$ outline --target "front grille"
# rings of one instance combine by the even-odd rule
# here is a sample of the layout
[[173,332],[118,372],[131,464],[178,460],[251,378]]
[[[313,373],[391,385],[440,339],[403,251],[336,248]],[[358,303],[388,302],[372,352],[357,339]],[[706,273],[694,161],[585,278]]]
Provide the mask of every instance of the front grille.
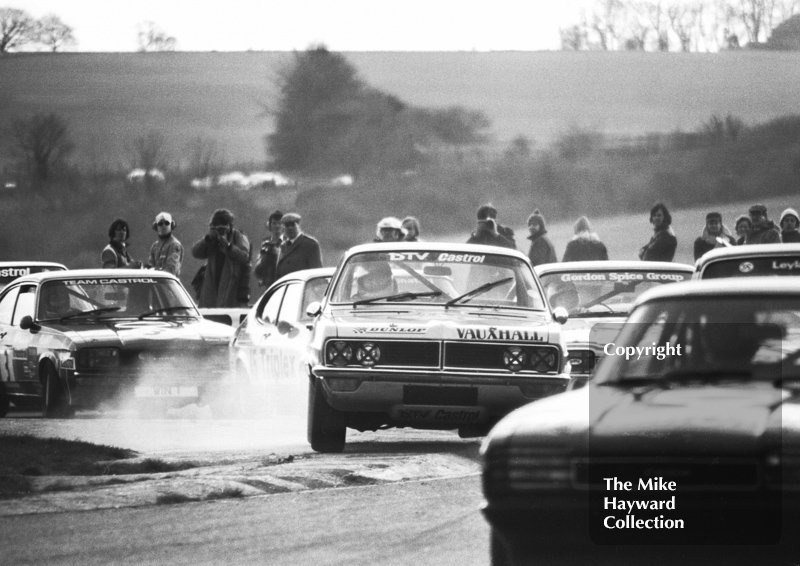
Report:
[[571,374],[587,375],[592,373],[596,364],[596,358],[594,352],[590,350],[574,349],[569,349],[568,358],[572,367]]
[[574,485],[579,488],[601,488],[605,486],[604,479],[609,477],[632,478],[637,485],[640,479],[646,482],[651,478],[663,478],[664,482],[673,481],[683,490],[746,490],[758,488],[761,484],[761,467],[758,461],[750,459],[700,459],[694,458],[638,459],[623,458],[617,459],[603,459],[577,460],[573,462],[573,477]]
[[[340,340],[329,340],[326,346],[326,364],[330,366],[343,367],[360,367],[391,368],[391,367],[436,369],[440,368],[440,343],[428,341]],[[358,350],[366,345],[370,350],[369,364],[361,364],[358,359]],[[349,359],[343,354],[348,351]]]
[[483,477],[485,492],[489,495],[508,495],[552,489],[569,488],[571,480],[571,470],[569,453],[565,446],[545,446],[541,447],[507,447],[495,448],[486,453]]
[[455,406],[476,406],[478,399],[478,392],[477,388],[469,387],[450,387],[444,386],[440,387],[407,385],[403,387],[403,403],[407,405]]
[[509,371],[509,349],[516,348],[514,354],[519,355],[520,351],[525,354],[517,358],[521,360],[520,366],[510,370],[516,372],[557,373],[559,365],[559,350],[552,346],[509,344],[496,344],[456,342],[445,342],[444,362],[445,368]]

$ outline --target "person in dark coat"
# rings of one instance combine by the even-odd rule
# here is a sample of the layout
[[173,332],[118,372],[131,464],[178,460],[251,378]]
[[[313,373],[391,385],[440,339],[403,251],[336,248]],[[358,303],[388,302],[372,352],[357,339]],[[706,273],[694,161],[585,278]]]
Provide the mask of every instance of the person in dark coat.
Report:
[[696,260],[709,251],[716,248],[726,247],[726,243],[731,246],[736,245],[736,241],[722,221],[722,215],[718,212],[709,212],[706,216],[706,224],[700,237],[697,238],[694,243],[694,259]]
[[767,210],[765,206],[761,204],[755,204],[749,208],[749,215],[752,223],[752,227],[745,242],[746,244],[781,243],[781,236],[779,228],[775,224],[775,223],[767,218]]
[[279,259],[280,247],[283,242],[283,225],[281,221],[283,216],[281,211],[276,210],[269,216],[267,225],[270,235],[262,243],[260,250],[260,255],[254,270],[259,285],[266,288],[270,287],[276,279],[277,265]]
[[[477,218],[478,223],[476,231],[472,233],[467,243],[491,245],[516,249],[516,244],[513,229],[502,225],[497,222],[497,209],[490,203],[478,207]],[[503,240],[496,238],[497,235],[501,236]],[[493,222],[486,222],[489,220]]]
[[653,226],[654,234],[649,242],[639,250],[639,258],[644,261],[658,261],[669,262],[673,260],[677,245],[677,239],[671,227],[672,218],[666,206],[662,203],[658,203],[652,207],[650,214],[650,222]]
[[212,215],[209,232],[191,247],[193,257],[207,260],[205,272],[200,289],[198,307],[205,308],[246,307],[249,301],[250,244],[246,235],[233,227],[234,216],[230,210],[218,209]]
[[541,264],[558,262],[556,253],[553,244],[546,235],[547,231],[544,217],[540,213],[538,209],[528,217],[528,227],[530,234],[528,238],[531,242],[530,249],[528,255],[531,263],[534,267]]
[[284,227],[285,241],[281,244],[280,257],[277,267],[276,278],[280,278],[287,274],[302,270],[322,267],[321,251],[319,243],[316,239],[303,233],[300,227],[301,217],[298,213],[288,213],[283,216],[281,221]]
[[800,242],[800,231],[797,229],[800,228],[800,218],[797,213],[793,208],[787,208],[782,214],[780,219],[781,235],[781,241],[784,243],[795,243]]
[[738,245],[742,245],[745,243],[750,231],[752,228],[752,222],[749,216],[745,214],[738,216],[735,223],[735,229],[737,238],[736,243]]
[[574,226],[574,236],[567,245],[562,261],[564,262],[579,261],[602,260],[608,260],[608,254],[606,246],[601,242],[598,235],[591,231],[590,223],[586,217],[582,216],[576,222]]

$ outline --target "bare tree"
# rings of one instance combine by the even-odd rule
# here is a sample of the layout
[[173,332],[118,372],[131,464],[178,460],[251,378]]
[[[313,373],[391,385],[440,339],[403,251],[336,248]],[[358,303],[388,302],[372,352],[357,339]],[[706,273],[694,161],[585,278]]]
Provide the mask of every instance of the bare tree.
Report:
[[27,44],[35,42],[37,38],[37,29],[36,20],[23,10],[4,7],[0,9],[0,53],[5,53],[11,51]]
[[651,27],[656,33],[656,49],[659,51],[669,51],[669,29],[668,18],[666,13],[666,9],[662,0],[656,0],[651,2],[647,2],[645,10],[650,23]]
[[605,51],[614,50],[618,47],[618,41],[622,34],[625,23],[625,14],[626,8],[621,0],[596,0],[588,21],[589,27],[593,30],[597,37],[600,49]]
[[20,152],[31,179],[33,186],[37,189],[41,188],[49,182],[60,168],[65,165],[67,157],[75,147],[69,139],[68,124],[65,119],[54,113],[38,113],[24,119],[17,119],[12,124],[12,131],[17,148]]
[[165,137],[159,131],[150,131],[146,134],[138,137],[133,141],[132,156],[132,163],[133,167],[144,171],[144,183],[147,190],[151,191],[156,187],[157,183],[167,166],[169,155],[168,145]]
[[37,23],[37,32],[38,42],[46,45],[53,53],[64,47],[70,45],[76,45],[76,41],[71,27],[62,22],[58,16],[50,14],[40,19]]
[[206,137],[198,136],[189,141],[187,145],[187,149],[189,161],[189,172],[195,178],[204,178],[219,174],[223,166],[223,154],[217,141]]
[[175,38],[168,35],[152,21],[147,21],[139,24],[137,38],[139,52],[151,52],[174,51],[177,43]]
[[642,51],[646,50],[648,39],[653,29],[649,20],[648,7],[648,3],[643,1],[627,2],[628,10],[628,21],[627,25],[629,34],[629,38],[625,41],[627,50],[638,50]]
[[749,44],[759,42],[763,32],[768,31],[764,29],[765,20],[768,13],[771,13],[773,6],[773,0],[734,0],[730,7],[731,13],[742,25],[746,33]]
[[696,48],[698,40],[698,27],[701,21],[701,17],[703,9],[703,4],[696,2],[691,4],[679,3],[676,2],[668,7],[667,12],[672,29],[678,38],[680,43],[681,51],[685,52],[689,52]]
[[561,49],[567,51],[577,51],[586,49],[588,43],[586,29],[578,24],[560,30]]

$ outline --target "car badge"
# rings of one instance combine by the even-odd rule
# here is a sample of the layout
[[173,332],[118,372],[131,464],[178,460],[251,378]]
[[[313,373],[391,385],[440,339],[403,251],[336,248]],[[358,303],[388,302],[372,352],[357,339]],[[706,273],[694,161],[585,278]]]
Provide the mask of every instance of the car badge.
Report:
[[746,261],[742,262],[739,266],[739,271],[743,273],[749,273],[753,271],[754,270],[754,266],[752,262]]

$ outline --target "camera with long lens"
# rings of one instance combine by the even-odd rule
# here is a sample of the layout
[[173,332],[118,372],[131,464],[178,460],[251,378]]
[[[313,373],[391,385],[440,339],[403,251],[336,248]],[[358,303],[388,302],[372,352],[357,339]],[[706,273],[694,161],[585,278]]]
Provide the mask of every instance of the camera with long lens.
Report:
[[226,236],[229,228],[228,226],[216,226],[212,228],[214,229],[214,230],[218,236]]

